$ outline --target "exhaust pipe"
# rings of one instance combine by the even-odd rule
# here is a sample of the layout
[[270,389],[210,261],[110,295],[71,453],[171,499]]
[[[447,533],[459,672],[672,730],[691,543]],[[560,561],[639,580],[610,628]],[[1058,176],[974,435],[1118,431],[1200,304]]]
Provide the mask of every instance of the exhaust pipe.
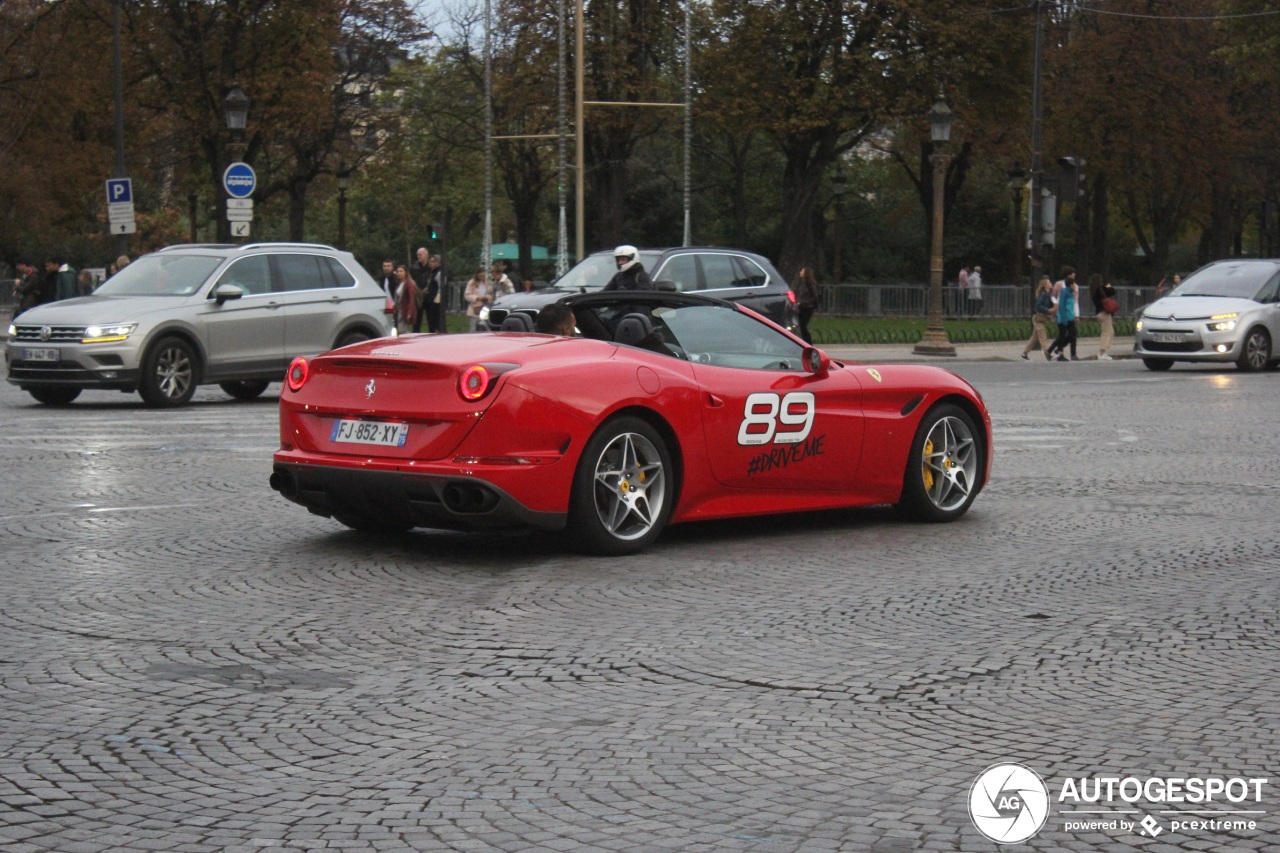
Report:
[[286,498],[290,500],[296,500],[298,493],[298,489],[297,484],[292,474],[284,469],[278,468],[270,475],[269,482],[270,486]]
[[456,514],[467,515],[489,512],[498,504],[498,497],[487,488],[479,484],[471,483],[450,483],[443,490],[442,499],[447,509]]

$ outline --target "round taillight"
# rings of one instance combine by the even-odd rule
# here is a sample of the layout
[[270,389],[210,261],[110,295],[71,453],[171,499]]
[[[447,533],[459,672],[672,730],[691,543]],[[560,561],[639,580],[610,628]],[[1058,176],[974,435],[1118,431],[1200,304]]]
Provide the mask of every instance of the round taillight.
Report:
[[484,396],[489,389],[491,378],[489,371],[482,365],[474,365],[463,372],[459,385],[459,392],[463,399],[469,401],[478,400]]
[[292,362],[289,367],[286,378],[287,385],[292,391],[297,392],[302,388],[308,378],[309,370],[309,365],[307,359],[303,357],[297,357]]

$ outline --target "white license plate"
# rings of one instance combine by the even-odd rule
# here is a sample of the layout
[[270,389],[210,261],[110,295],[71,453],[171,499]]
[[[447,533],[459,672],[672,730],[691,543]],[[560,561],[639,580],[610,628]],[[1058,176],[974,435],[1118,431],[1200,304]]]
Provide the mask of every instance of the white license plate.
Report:
[[331,442],[350,443],[397,447],[403,447],[406,443],[409,425],[405,423],[392,423],[358,420],[339,420],[334,422],[331,433]]
[[56,362],[60,360],[60,351],[55,348],[24,348],[22,351],[22,360],[27,361],[52,362]]
[[1165,343],[1181,343],[1185,341],[1185,335],[1173,333],[1152,333],[1151,337],[1154,342]]

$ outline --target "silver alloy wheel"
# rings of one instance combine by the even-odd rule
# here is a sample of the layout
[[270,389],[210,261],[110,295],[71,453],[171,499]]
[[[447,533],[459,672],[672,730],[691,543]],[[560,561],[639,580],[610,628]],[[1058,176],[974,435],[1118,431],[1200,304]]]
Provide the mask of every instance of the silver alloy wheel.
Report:
[[640,538],[650,531],[661,516],[666,497],[666,476],[658,448],[645,436],[632,432],[624,432],[613,438],[600,454],[595,464],[594,481],[594,505],[601,524],[608,533],[620,540],[628,541]]
[[179,399],[186,395],[192,384],[194,373],[193,365],[185,348],[179,345],[173,344],[164,348],[157,356],[155,368],[156,386],[164,397],[171,400]]
[[923,479],[927,498],[938,510],[949,511],[962,506],[968,499],[977,482],[979,454],[974,436],[967,422],[953,416],[948,416],[939,419],[931,428],[925,440],[921,457]]
[[1242,366],[1246,366],[1248,370],[1258,371],[1265,368],[1270,358],[1270,338],[1264,330],[1256,328],[1247,333],[1244,343],[1243,362]]

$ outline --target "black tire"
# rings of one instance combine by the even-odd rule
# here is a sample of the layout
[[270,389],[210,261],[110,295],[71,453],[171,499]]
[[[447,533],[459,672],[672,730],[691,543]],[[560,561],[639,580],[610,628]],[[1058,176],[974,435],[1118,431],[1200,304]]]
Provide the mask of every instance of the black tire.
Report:
[[237,400],[244,401],[250,401],[259,397],[271,383],[267,380],[244,380],[220,383],[219,387],[226,393]]
[[69,404],[80,395],[82,389],[73,387],[51,386],[33,386],[26,389],[33,398],[40,403],[47,405],[59,406]]
[[1242,344],[1241,351],[1236,363],[1238,369],[1245,372],[1256,372],[1265,369],[1271,360],[1272,354],[1272,344],[1270,336],[1266,329],[1260,326],[1251,328],[1244,337]]
[[380,520],[374,520],[362,515],[334,513],[333,518],[345,526],[358,532],[373,534],[396,534],[405,532],[411,529],[413,525],[392,523]]
[[339,338],[335,348],[340,348],[371,339],[369,335],[360,331],[352,331],[346,333]]
[[198,361],[194,348],[185,340],[175,337],[166,337],[155,343],[145,356],[138,390],[145,403],[150,406],[163,408],[183,406],[189,402],[196,389],[198,381]]
[[1173,364],[1172,360],[1155,358],[1143,358],[1142,360],[1145,367],[1149,370],[1157,372],[1167,371],[1171,368]]
[[593,554],[617,556],[639,552],[653,542],[663,530],[672,512],[676,497],[676,478],[671,456],[663,439],[654,428],[642,419],[624,416],[612,419],[601,426],[587,443],[574,476],[569,513],[568,533],[574,546]]
[[901,501],[896,508],[904,517],[916,521],[936,523],[953,521],[965,513],[976,496],[984,467],[984,448],[978,430],[969,414],[956,405],[945,403],[930,409],[922,419],[913,440],[905,474]]

